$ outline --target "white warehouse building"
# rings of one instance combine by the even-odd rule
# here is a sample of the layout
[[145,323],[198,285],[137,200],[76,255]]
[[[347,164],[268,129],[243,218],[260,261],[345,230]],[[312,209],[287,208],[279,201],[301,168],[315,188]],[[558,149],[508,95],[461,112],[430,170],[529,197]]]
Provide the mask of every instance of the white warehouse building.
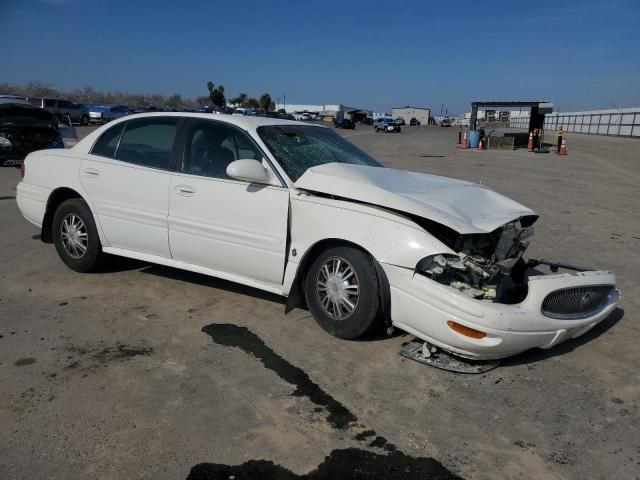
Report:
[[408,124],[412,118],[416,118],[422,125],[428,125],[429,121],[430,113],[430,109],[428,108],[407,106],[403,107],[396,107],[392,108],[392,119],[402,118]]
[[324,115],[336,117],[347,112],[361,110],[357,108],[339,104],[313,105],[315,104],[297,104],[289,103],[285,104],[281,103],[276,103],[276,110],[284,109],[288,113],[307,112],[318,113]]

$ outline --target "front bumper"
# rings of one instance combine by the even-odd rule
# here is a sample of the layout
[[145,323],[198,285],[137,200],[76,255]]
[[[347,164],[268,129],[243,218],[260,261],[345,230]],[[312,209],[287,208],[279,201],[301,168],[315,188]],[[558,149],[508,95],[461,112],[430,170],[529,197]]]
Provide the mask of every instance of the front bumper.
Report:
[[[440,284],[409,269],[386,264],[382,264],[391,286],[391,316],[394,325],[430,343],[464,357],[481,360],[505,358],[533,348],[550,348],[566,340],[580,336],[608,317],[618,304],[620,297],[620,291],[614,288],[603,306],[598,310],[583,318],[567,320],[550,318],[543,315],[541,309],[543,301],[548,294],[556,290],[571,287],[597,285],[615,285],[615,275],[604,271],[593,271],[534,276],[529,278],[527,298],[521,303],[512,305],[486,302],[473,299],[448,286]],[[486,337],[478,339],[465,336],[451,329],[447,324],[449,320],[487,333]]]

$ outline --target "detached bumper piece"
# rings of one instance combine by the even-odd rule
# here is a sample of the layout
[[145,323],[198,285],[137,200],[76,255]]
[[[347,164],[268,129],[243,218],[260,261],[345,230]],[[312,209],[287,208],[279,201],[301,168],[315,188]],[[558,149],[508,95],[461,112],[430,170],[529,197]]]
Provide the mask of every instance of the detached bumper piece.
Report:
[[405,345],[400,352],[401,355],[412,360],[440,369],[457,373],[474,374],[484,373],[498,367],[502,360],[475,361],[458,357],[418,339],[415,339]]

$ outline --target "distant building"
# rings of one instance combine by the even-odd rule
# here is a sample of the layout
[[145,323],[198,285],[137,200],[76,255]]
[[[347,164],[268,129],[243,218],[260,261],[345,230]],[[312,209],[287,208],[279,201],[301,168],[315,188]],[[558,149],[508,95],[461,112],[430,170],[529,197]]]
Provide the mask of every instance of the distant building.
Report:
[[295,104],[285,103],[287,104],[280,103],[276,103],[275,106],[276,111],[281,109],[285,109],[286,113],[306,112],[321,113],[324,109],[324,105],[300,104]]
[[342,104],[334,104],[318,105],[310,104],[276,103],[276,110],[284,109],[288,113],[294,113],[305,112],[318,113],[325,116],[330,116],[335,118],[343,115],[348,112],[355,111],[364,111],[368,112],[368,110],[363,110],[356,107],[347,106]]
[[428,108],[406,106],[404,107],[396,107],[392,108],[392,118],[396,119],[399,118],[403,118],[408,125],[411,118],[415,118],[423,125],[428,125],[429,121],[430,113],[430,109]]

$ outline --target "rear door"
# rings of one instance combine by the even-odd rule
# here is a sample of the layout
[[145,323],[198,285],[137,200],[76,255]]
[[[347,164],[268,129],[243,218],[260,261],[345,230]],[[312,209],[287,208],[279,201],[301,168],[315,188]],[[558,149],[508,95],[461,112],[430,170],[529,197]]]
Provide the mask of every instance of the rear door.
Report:
[[175,148],[177,132],[181,121],[180,117],[147,117],[119,123],[108,129],[97,141],[87,159],[82,163],[80,173],[81,183],[90,196],[103,231],[109,244],[113,247],[169,258],[168,231],[167,223],[170,179],[175,160]]

